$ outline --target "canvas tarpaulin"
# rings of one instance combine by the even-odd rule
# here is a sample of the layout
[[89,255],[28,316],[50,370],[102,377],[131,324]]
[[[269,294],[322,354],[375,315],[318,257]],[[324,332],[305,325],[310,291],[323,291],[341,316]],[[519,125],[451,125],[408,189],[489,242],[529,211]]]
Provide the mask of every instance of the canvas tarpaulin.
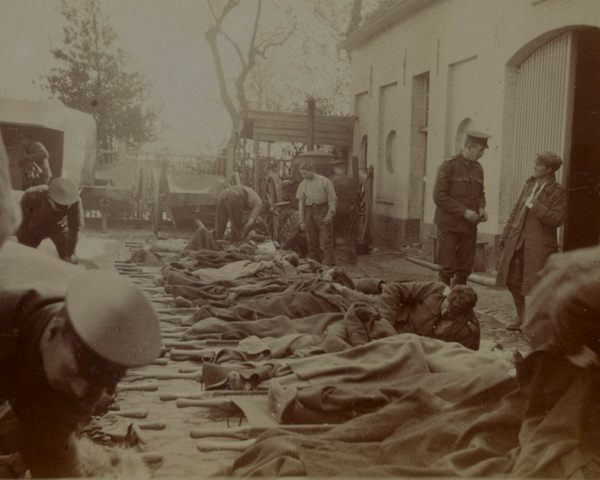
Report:
[[226,178],[216,175],[194,174],[166,174],[168,193],[167,204],[171,207],[206,206],[216,205],[216,201],[219,194],[225,187],[227,183]]

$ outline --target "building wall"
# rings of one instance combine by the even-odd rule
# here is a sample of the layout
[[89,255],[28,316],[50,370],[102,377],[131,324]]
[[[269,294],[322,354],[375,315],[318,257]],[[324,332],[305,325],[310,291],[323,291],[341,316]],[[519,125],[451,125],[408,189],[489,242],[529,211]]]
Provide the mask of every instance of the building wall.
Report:
[[[600,26],[600,2],[587,0],[440,0],[385,30],[352,51],[351,73],[355,112],[358,117],[355,133],[355,151],[359,151],[364,135],[368,137],[367,163],[375,167],[373,243],[396,248],[413,242],[415,230],[421,243],[428,243],[435,229],[432,225],[435,209],[432,194],[437,169],[444,159],[457,153],[460,148],[456,138],[468,127],[491,133],[490,147],[480,162],[483,166],[489,220],[479,226],[480,239],[493,246],[496,235],[501,232],[511,207],[505,201],[513,195],[506,189],[523,187],[507,185],[514,134],[511,123],[514,106],[513,93],[517,66],[540,46],[563,31],[583,26]],[[425,185],[422,225],[414,227],[417,220],[414,192],[408,185],[416,179],[414,163],[411,171],[411,156],[415,156],[413,101],[413,77],[429,73],[429,115],[427,129]],[[376,170],[385,162],[381,141],[393,128],[396,132],[396,143],[392,160],[393,178]],[[385,87],[394,84],[395,93],[390,97]],[[379,192],[385,192],[383,202],[377,201]],[[411,131],[413,148],[411,152]]]

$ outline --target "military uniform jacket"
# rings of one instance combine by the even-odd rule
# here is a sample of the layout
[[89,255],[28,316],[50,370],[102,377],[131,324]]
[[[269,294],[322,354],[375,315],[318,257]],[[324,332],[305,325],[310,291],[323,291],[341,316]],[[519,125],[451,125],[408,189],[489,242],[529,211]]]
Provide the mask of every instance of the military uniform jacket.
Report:
[[438,169],[433,195],[434,201],[437,207],[435,212],[434,223],[439,226],[458,233],[466,233],[474,226],[462,216],[468,208],[478,213],[480,209],[485,208],[484,179],[482,166],[476,161],[470,161],[460,154],[453,158],[445,161]]
[[478,350],[480,342],[480,328],[478,320],[473,311],[465,315],[453,318],[451,323],[442,320],[450,320],[441,314],[441,307],[445,297],[444,292],[447,287],[443,282],[395,282],[387,285],[381,296],[379,308],[380,315],[390,321],[398,333],[410,333],[451,342],[457,342],[473,350]]
[[47,236],[52,232],[58,229],[62,231],[67,231],[67,240],[64,253],[68,256],[74,254],[78,239],[78,235],[84,226],[84,213],[81,199],[69,206],[67,212],[55,211],[48,202],[48,185],[40,185],[29,189],[24,193],[21,199],[21,205],[23,216],[23,220],[17,234],[18,238],[26,238],[30,236]]

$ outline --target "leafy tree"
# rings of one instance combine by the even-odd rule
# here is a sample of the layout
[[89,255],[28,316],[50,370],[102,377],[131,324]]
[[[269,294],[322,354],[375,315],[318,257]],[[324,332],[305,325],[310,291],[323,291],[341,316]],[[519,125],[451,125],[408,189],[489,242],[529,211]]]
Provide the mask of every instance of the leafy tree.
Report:
[[103,149],[115,148],[117,138],[125,138],[132,147],[155,140],[163,127],[158,117],[162,106],[150,101],[152,83],[144,78],[143,74],[131,68],[132,63],[131,56],[118,46],[118,37],[102,10],[100,0],[62,0],[61,13],[66,20],[62,35],[62,46],[50,50],[60,65],[51,69],[49,73],[41,78],[46,81],[43,86],[65,105],[93,115],[97,122],[99,144]]

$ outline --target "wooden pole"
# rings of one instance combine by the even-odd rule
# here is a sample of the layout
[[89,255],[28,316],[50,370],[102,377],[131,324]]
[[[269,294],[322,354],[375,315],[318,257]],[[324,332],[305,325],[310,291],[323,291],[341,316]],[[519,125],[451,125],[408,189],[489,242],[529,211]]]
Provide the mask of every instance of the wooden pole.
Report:
[[260,153],[260,143],[258,140],[254,140],[254,160],[253,164],[254,174],[254,190],[258,193],[260,190],[260,157],[259,159]]
[[352,160],[352,175],[355,192],[359,192],[360,182],[359,161],[358,157],[353,155]]
[[158,233],[160,224],[160,217],[159,198],[160,176],[160,167],[155,163],[152,168],[153,192],[153,227],[154,233]]
[[314,143],[315,111],[315,99],[311,97],[307,98],[308,107],[307,105],[308,115],[308,121],[307,144],[307,151],[313,151],[315,147]]
[[227,147],[227,154],[226,173],[226,177],[229,182],[230,180],[233,175],[233,170],[235,151],[235,145],[228,142]]
[[242,183],[243,185],[247,185],[247,167],[246,162],[247,158],[246,147],[246,140],[244,137],[243,142],[243,154],[242,161],[240,165],[242,172],[241,170]]

